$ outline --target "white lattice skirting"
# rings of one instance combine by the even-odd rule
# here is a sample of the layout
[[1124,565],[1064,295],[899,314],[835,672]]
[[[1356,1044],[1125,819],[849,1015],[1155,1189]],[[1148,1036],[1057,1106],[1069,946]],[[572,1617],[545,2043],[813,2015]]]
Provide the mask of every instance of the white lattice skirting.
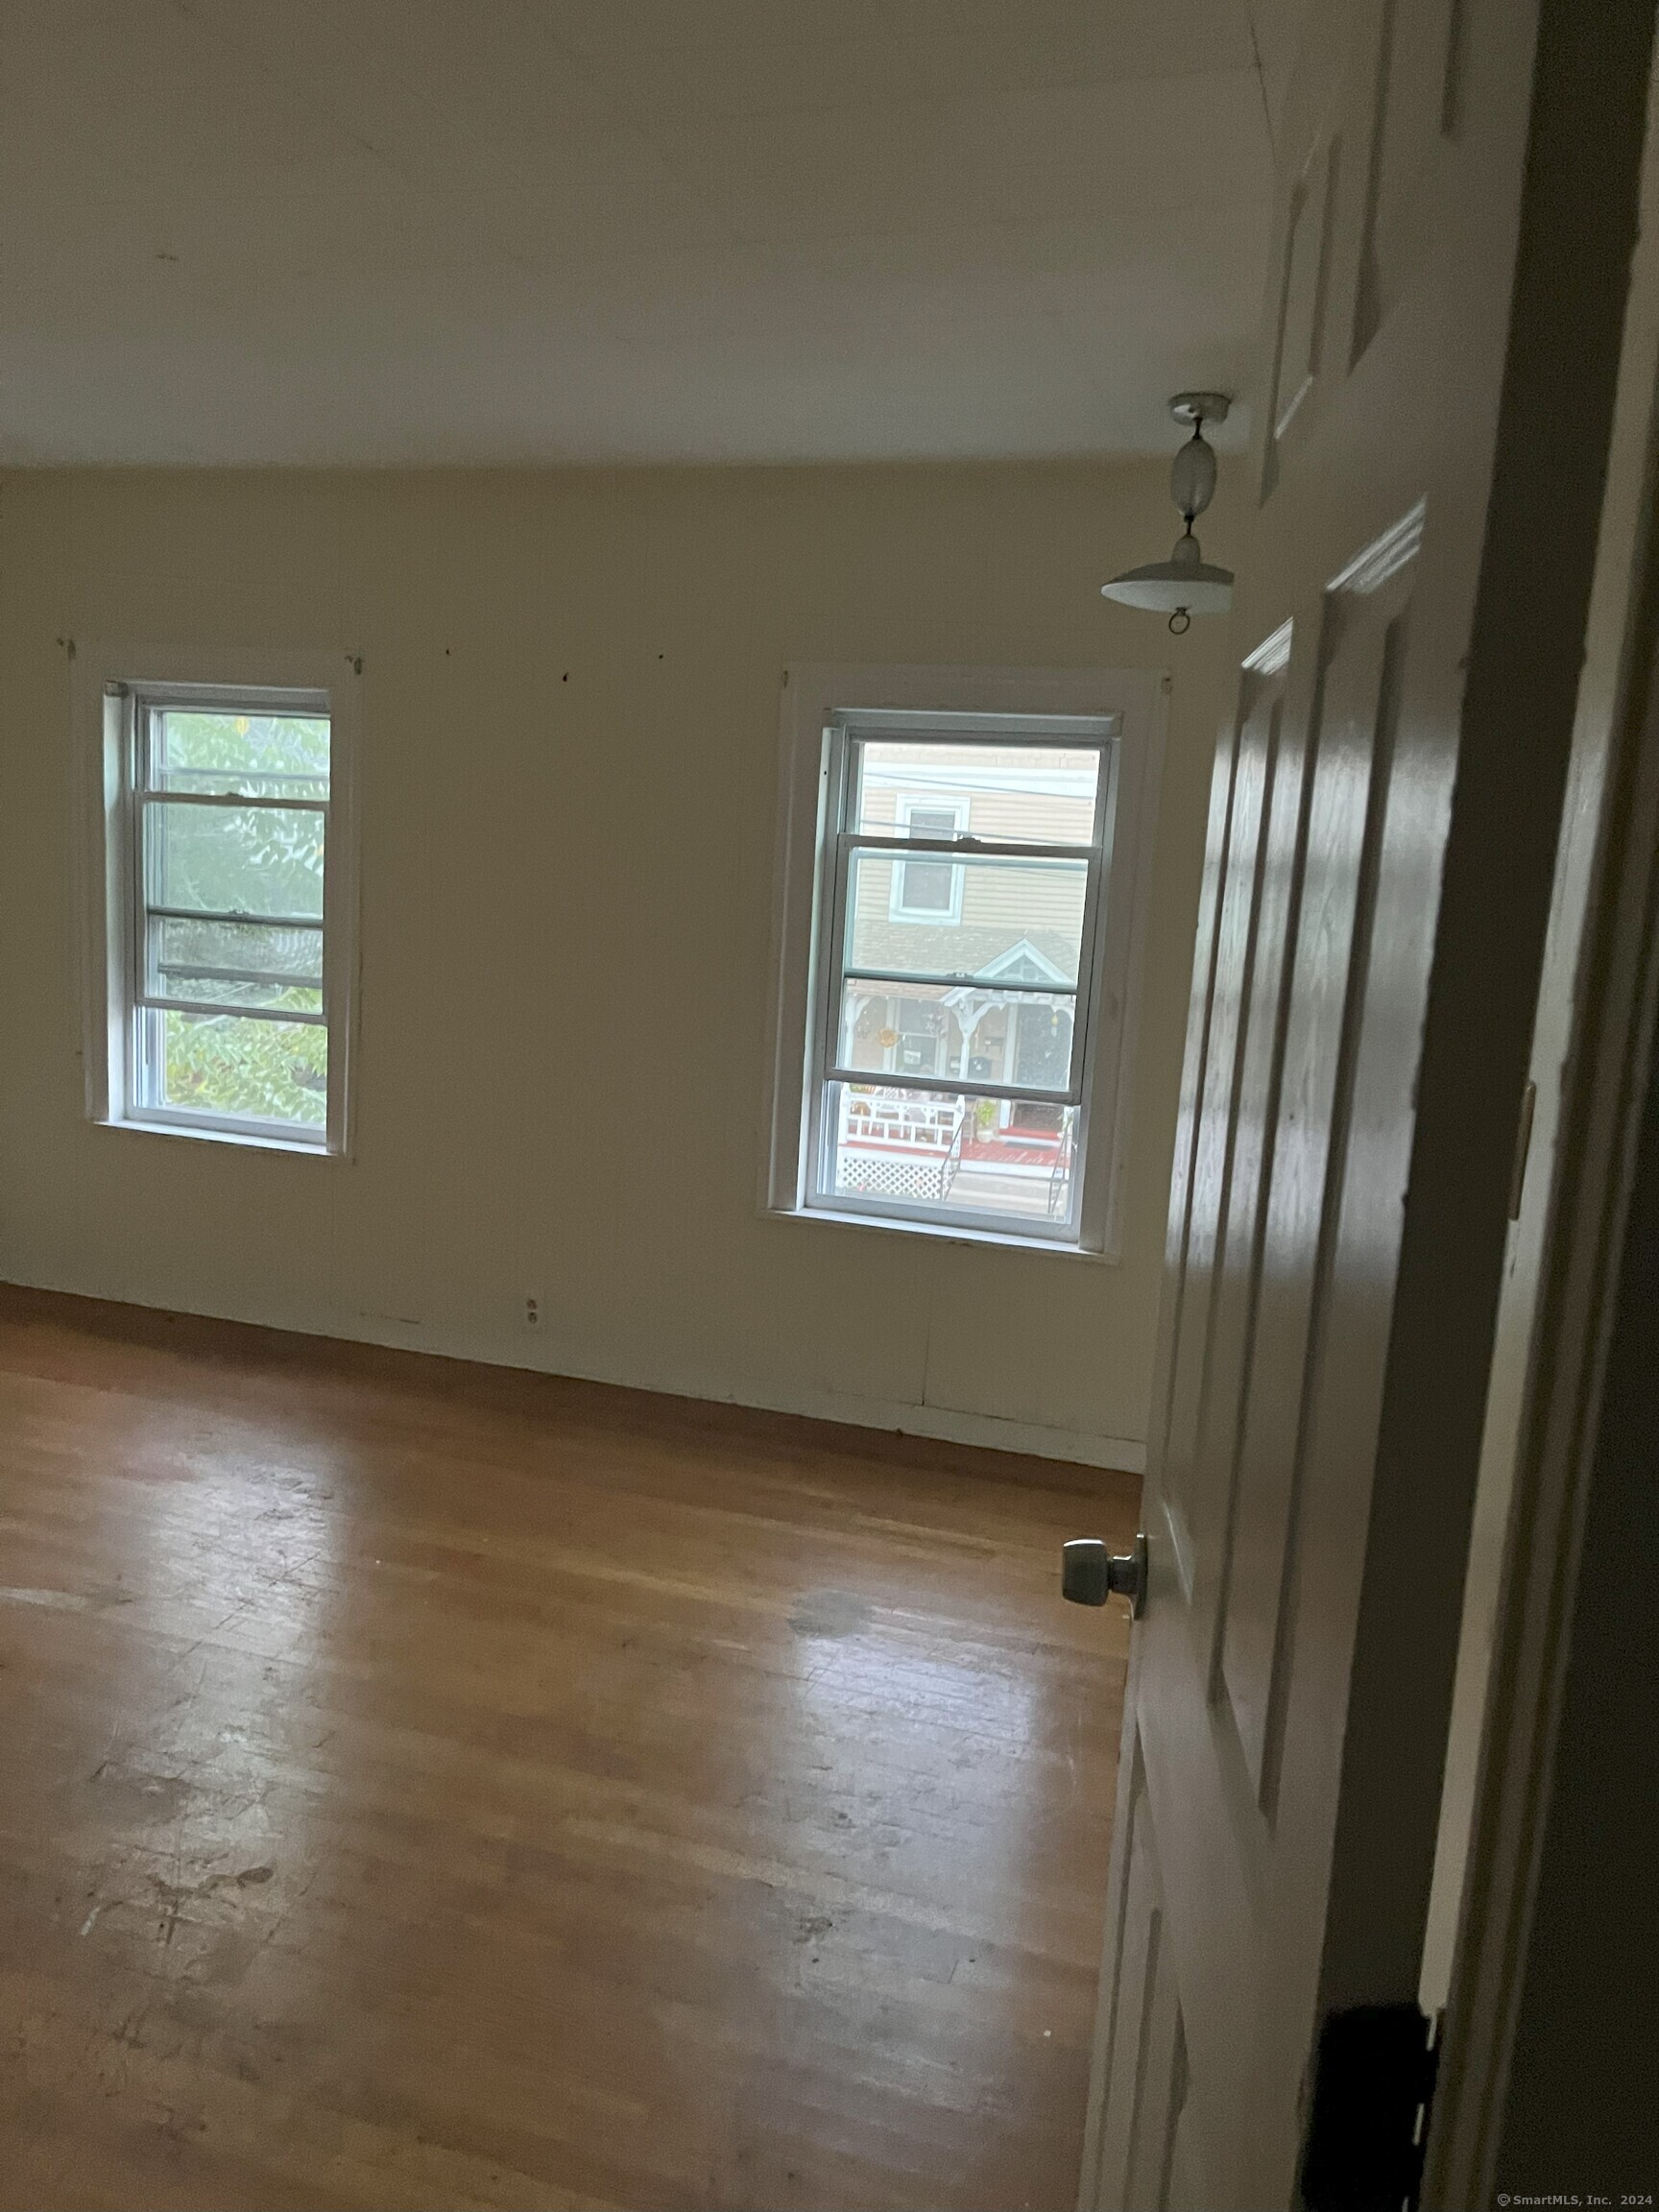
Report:
[[839,1161],[837,1182],[840,1192],[916,1201],[938,1201],[941,1196],[943,1160],[881,1156],[844,1151]]

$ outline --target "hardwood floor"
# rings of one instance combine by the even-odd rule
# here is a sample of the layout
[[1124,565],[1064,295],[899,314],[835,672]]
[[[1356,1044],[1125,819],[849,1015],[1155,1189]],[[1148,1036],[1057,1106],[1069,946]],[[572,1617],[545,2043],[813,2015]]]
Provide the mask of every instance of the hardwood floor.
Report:
[[1132,1534],[1139,1480],[40,1294],[0,1293],[0,2207],[156,2209],[589,2207],[1060,2208],[1074,2200],[1128,1628],[1121,1605],[1090,1614],[1059,1601],[1056,1545],[1069,1533]]

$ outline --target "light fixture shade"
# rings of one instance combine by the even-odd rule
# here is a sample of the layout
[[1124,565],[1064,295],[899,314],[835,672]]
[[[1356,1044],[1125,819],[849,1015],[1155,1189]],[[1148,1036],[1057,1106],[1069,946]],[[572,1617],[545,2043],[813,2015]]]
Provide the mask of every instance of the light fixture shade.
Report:
[[1141,565],[1118,576],[1102,587],[1102,596],[1140,610],[1164,613],[1216,613],[1230,610],[1235,572],[1203,562],[1197,539],[1190,531],[1177,541],[1169,561]]
[[1172,613],[1183,610],[1194,613],[1225,613],[1231,608],[1234,572],[1207,565],[1178,568],[1172,563],[1157,563],[1131,569],[1102,587],[1102,596],[1143,611]]

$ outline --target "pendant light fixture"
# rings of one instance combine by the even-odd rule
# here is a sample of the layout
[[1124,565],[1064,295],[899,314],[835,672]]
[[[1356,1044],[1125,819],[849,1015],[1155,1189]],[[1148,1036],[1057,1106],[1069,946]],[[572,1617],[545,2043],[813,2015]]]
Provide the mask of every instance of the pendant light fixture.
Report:
[[1202,433],[1205,421],[1224,421],[1231,404],[1228,396],[1210,392],[1186,392],[1170,399],[1170,413],[1177,421],[1192,425],[1192,435],[1175,455],[1171,472],[1171,495],[1187,525],[1167,560],[1127,570],[1102,587],[1102,595],[1124,605],[1169,614],[1168,629],[1179,636],[1190,626],[1191,613],[1225,613],[1232,603],[1233,572],[1205,563],[1191,523],[1211,503],[1216,480],[1216,456]]

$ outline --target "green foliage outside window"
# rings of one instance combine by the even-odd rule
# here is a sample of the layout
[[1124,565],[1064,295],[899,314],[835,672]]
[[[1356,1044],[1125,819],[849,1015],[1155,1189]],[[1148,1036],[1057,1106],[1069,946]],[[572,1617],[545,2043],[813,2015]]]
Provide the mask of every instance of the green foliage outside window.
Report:
[[169,1012],[164,1017],[166,1103],[218,1114],[322,1127],[326,1119],[327,1034],[325,1028],[213,1015],[201,1017]]
[[[161,1013],[160,1093],[165,1103],[232,1117],[321,1127],[326,1119],[327,1031],[320,1025],[242,1017],[221,1010],[228,1003],[296,1012],[322,1011],[322,931],[279,926],[280,918],[322,920],[325,818],[300,808],[163,805],[150,807],[148,901],[152,905],[237,916],[235,923],[162,923],[154,956],[169,965],[155,980],[159,996],[212,999],[215,1011]],[[152,789],[278,800],[327,798],[330,730],[326,718],[287,715],[252,717],[168,709],[153,732]],[[255,972],[272,979],[258,982],[227,979],[223,970]]]

